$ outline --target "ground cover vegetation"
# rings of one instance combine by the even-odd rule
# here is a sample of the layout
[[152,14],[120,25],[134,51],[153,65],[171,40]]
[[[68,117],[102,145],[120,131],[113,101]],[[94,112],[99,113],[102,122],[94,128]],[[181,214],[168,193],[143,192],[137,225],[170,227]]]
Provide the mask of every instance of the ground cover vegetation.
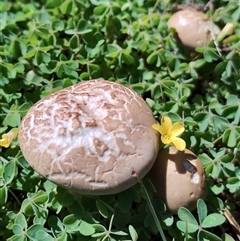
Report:
[[[35,240],[41,241],[100,240],[167,240],[190,240],[232,241],[240,238],[239,224],[240,220],[240,93],[240,26],[239,22],[240,10],[238,0],[206,1],[195,1],[194,4],[203,9],[212,21],[222,29],[230,22],[231,26],[218,41],[214,39],[208,45],[199,47],[192,54],[188,53],[174,36],[174,29],[167,29],[167,21],[180,5],[190,3],[185,1],[157,0],[115,0],[31,0],[1,0],[0,5],[0,134],[2,135],[0,157],[0,239],[12,241]],[[105,196],[82,196],[80,202],[68,191],[43,178],[28,165],[21,153],[15,133],[21,121],[33,103],[55,92],[78,82],[96,78],[104,79],[117,82],[132,88],[144,98],[152,110],[157,121],[162,116],[167,116],[174,122],[182,122],[186,131],[180,137],[186,141],[186,146],[193,151],[203,163],[207,179],[208,193],[205,200],[199,199],[196,210],[191,212],[185,208],[180,208],[177,215],[170,214],[161,200],[154,197],[154,188],[148,179],[144,179],[142,183],[118,194]],[[161,225],[164,235],[159,233],[159,225]],[[152,216],[153,209],[156,215]]]

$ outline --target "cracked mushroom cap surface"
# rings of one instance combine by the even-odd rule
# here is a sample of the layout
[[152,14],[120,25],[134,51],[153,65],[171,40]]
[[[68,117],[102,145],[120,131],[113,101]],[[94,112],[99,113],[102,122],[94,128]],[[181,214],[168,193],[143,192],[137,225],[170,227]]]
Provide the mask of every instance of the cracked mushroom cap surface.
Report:
[[156,196],[162,199],[165,203],[169,211],[175,214],[178,211],[179,207],[185,207],[193,211],[196,207],[197,199],[206,197],[206,190],[205,175],[203,166],[201,162],[194,153],[187,149],[183,151],[179,151],[174,147],[172,146],[168,148],[160,151],[152,168],[148,175],[153,184],[157,191]]
[[202,46],[203,45],[207,45],[212,38],[217,36],[220,32],[220,31],[219,27],[210,20],[207,15],[202,12],[192,9],[186,9],[177,12],[172,15],[168,22],[168,27],[171,28],[175,28],[179,38],[183,45],[191,49]]
[[57,184],[79,193],[96,195],[113,194],[124,190],[132,186],[137,183],[136,173],[140,179],[145,176],[152,166],[157,155],[159,144],[159,137],[152,127],[155,121],[151,110],[142,98],[132,90],[120,84],[102,80],[90,80],[92,81],[81,82],[52,94],[34,104],[22,121],[19,130],[19,141],[20,147],[25,158],[34,169],[43,176]]

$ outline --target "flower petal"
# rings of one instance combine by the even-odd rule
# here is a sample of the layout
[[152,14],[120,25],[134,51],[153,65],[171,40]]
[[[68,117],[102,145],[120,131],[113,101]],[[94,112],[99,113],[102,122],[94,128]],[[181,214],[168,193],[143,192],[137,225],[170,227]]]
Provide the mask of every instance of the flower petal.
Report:
[[158,124],[154,124],[153,123],[152,128],[156,130],[161,134],[163,134],[163,130],[162,126],[161,126]]
[[161,138],[162,143],[165,144],[170,144],[172,141],[169,136],[165,135],[162,135]]
[[16,138],[18,134],[18,128],[14,128],[7,133],[2,135],[2,139],[0,139],[0,146],[6,147],[6,148],[10,146],[11,142],[15,139],[16,139]]
[[171,138],[173,139],[171,140],[174,145],[178,150],[182,151],[186,148],[186,144],[184,140],[180,138],[176,137],[175,138]]
[[169,128],[168,135],[172,137],[176,137],[182,133],[183,133],[185,129],[182,123],[181,122],[178,122],[174,123],[170,129]]
[[162,116],[161,121],[161,126],[163,130],[163,133],[160,134],[167,134],[169,130],[172,126],[172,122],[170,118],[165,116]]
[[2,146],[6,148],[9,147],[10,143],[8,138],[7,137],[5,133],[2,137],[2,139],[0,139],[0,146]]

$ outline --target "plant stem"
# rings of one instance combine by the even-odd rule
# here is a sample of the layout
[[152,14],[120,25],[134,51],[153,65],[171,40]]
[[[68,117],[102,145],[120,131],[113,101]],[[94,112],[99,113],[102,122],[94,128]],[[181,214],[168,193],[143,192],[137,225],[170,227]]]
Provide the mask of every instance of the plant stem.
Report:
[[157,0],[155,3],[151,12],[152,13],[155,11],[158,6],[160,2],[160,0]]
[[221,136],[220,136],[213,141],[211,142],[212,143],[205,147],[209,148],[212,146],[210,145],[213,145],[220,140],[223,136],[222,134]]
[[147,191],[143,183],[139,178],[136,172],[134,171],[133,170],[133,175],[136,175],[137,178],[139,183],[140,183],[141,188],[146,198],[147,204],[149,208],[154,220],[161,237],[163,241],[167,241],[166,237],[165,236],[162,228],[155,211],[149,196]]
[[8,190],[17,202],[21,207],[21,203],[18,198],[10,188]]

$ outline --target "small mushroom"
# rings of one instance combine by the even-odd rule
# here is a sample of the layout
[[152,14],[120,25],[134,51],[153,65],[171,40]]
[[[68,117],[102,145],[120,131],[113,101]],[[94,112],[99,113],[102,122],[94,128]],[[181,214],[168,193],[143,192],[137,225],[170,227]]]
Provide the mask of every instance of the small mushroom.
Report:
[[194,9],[187,9],[179,11],[172,15],[168,22],[168,27],[171,28],[175,28],[177,33],[180,40],[184,46],[190,49],[194,49],[195,48],[203,45],[207,45],[212,38],[217,36],[220,32],[220,31],[219,27],[210,20],[207,15],[202,12],[198,11]]
[[155,187],[157,192],[156,196],[160,198],[165,202],[167,207],[169,211],[175,214],[180,207],[185,207],[191,210],[196,209],[196,203],[199,198],[204,198],[206,194],[206,189],[204,169],[201,162],[194,153],[187,149],[183,152],[179,151],[174,147],[170,147],[161,151],[160,151],[154,164],[151,170],[148,175],[150,179]]
[[82,82],[52,94],[33,105],[21,123],[19,131],[19,141],[20,147],[24,156],[28,162],[38,173],[54,182],[75,192],[86,194],[100,195],[117,193],[126,189],[136,184],[138,180],[134,174],[135,172],[141,178],[145,176],[153,165],[157,155],[159,143],[159,137],[151,126],[156,123],[151,110],[142,98],[132,90],[120,84],[101,80],[93,80]]

